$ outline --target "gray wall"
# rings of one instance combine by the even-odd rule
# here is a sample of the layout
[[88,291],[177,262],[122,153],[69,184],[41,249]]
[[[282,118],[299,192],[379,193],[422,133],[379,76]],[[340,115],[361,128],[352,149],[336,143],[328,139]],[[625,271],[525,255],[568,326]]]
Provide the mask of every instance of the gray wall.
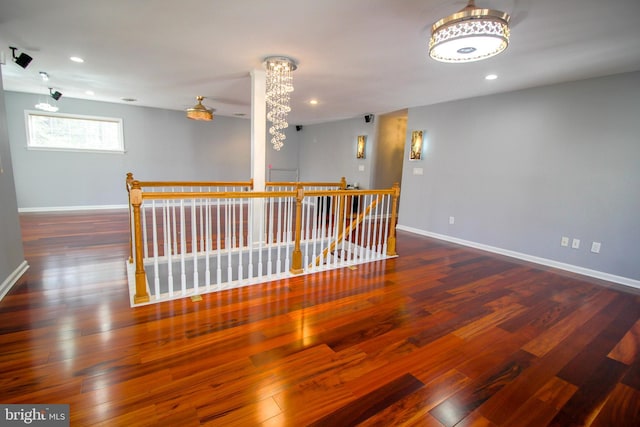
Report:
[[58,103],[61,113],[79,114],[123,118],[125,154],[27,150],[24,110],[33,110],[40,97],[32,94],[5,92],[11,147],[19,208],[40,208],[84,206],[121,205],[127,202],[124,180],[126,172],[133,172],[136,178],[143,180],[246,180],[251,177],[250,162],[250,120],[215,116],[213,123],[187,120],[183,112],[110,103],[85,101],[63,97]]
[[[371,188],[376,140],[376,123],[366,123],[363,116],[357,118],[322,124],[306,125],[298,134],[299,151],[299,164],[302,181],[338,181],[343,175],[349,184],[358,183],[361,188]],[[365,159],[356,159],[356,144],[358,135],[367,135],[367,141]],[[360,165],[364,167],[364,171],[359,170]]]
[[17,209],[17,204],[8,132],[4,96],[2,88],[2,75],[0,69],[0,285],[5,283],[4,289],[0,289],[0,294],[13,283],[6,282],[17,279],[18,269],[25,264],[20,226]]
[[[405,158],[408,158],[410,131],[419,129],[426,130],[424,161],[405,162],[399,220],[401,226],[452,237],[636,280],[640,280],[640,72],[607,77],[409,109]],[[579,250],[560,246],[561,236],[581,239]],[[601,254],[590,253],[592,241],[602,242]],[[424,176],[412,175],[413,167],[423,167]],[[455,216],[455,224],[448,225],[449,216]]]

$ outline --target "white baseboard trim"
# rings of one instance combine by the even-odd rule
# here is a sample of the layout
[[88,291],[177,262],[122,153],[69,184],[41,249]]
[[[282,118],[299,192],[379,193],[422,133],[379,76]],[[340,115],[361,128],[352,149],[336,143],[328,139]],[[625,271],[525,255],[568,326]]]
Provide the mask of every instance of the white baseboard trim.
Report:
[[0,286],[0,299],[1,301],[13,286],[22,276],[27,270],[30,267],[25,259],[2,283]]
[[48,212],[76,211],[99,210],[127,209],[128,209],[128,204],[123,204],[121,205],[96,205],[74,206],[45,207],[23,208],[19,208],[17,212],[21,213]]
[[397,229],[420,235],[454,243],[522,260],[575,273],[635,288],[640,290],[640,281],[599,271],[564,263],[549,259],[530,255],[462,239],[454,237],[426,231],[403,225],[397,225]]

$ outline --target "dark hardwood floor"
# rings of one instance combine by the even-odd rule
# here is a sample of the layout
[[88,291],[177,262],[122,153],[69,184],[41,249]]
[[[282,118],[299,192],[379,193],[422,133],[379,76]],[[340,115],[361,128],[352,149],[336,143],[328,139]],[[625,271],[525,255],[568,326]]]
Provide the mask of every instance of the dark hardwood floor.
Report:
[[21,220],[29,271],[0,303],[0,403],[69,403],[72,425],[139,426],[185,426],[208,425],[241,426],[375,426],[640,426],[640,295],[634,291],[625,292],[606,283],[402,232],[397,235],[400,258],[207,295],[199,303],[187,299],[130,309],[124,262],[128,254],[127,213],[123,211],[81,213],[23,214]]

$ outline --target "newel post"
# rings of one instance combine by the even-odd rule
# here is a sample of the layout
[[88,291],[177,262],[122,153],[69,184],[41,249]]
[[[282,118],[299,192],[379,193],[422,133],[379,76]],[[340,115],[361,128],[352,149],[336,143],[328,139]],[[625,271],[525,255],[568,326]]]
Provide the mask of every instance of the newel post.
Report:
[[396,229],[397,215],[398,199],[400,194],[400,190],[399,183],[395,182],[392,188],[393,190],[393,196],[391,216],[391,220],[389,224],[389,232],[387,244],[387,256],[393,256],[397,255],[396,250]]
[[136,292],[134,298],[134,303],[139,303],[148,302],[150,299],[146,286],[146,275],[143,263],[143,245],[141,223],[141,217],[142,191],[139,181],[133,180],[130,195],[130,202],[133,208],[133,218],[135,242],[135,276]]
[[347,182],[345,177],[341,177],[340,184],[340,188],[341,190],[345,190],[347,187]]
[[292,262],[290,272],[293,274],[299,274],[303,273],[302,262],[302,253],[300,247],[302,220],[302,204],[304,197],[304,189],[299,185],[296,191],[296,208],[294,246],[294,250],[292,256]]

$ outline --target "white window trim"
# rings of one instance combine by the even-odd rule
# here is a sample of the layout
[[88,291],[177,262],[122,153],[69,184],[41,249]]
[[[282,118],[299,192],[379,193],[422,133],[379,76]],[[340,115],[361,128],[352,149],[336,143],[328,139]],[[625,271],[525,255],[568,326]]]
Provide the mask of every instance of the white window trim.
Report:
[[[124,142],[124,137],[123,122],[122,118],[83,115],[40,111],[36,110],[25,110],[26,145],[27,150],[40,151],[55,151],[87,153],[120,154],[126,153]],[[112,150],[85,148],[53,147],[35,147],[30,145],[31,133],[29,123],[29,115],[68,118],[72,119],[93,120],[107,122],[114,122],[118,124],[118,139],[120,148]]]

